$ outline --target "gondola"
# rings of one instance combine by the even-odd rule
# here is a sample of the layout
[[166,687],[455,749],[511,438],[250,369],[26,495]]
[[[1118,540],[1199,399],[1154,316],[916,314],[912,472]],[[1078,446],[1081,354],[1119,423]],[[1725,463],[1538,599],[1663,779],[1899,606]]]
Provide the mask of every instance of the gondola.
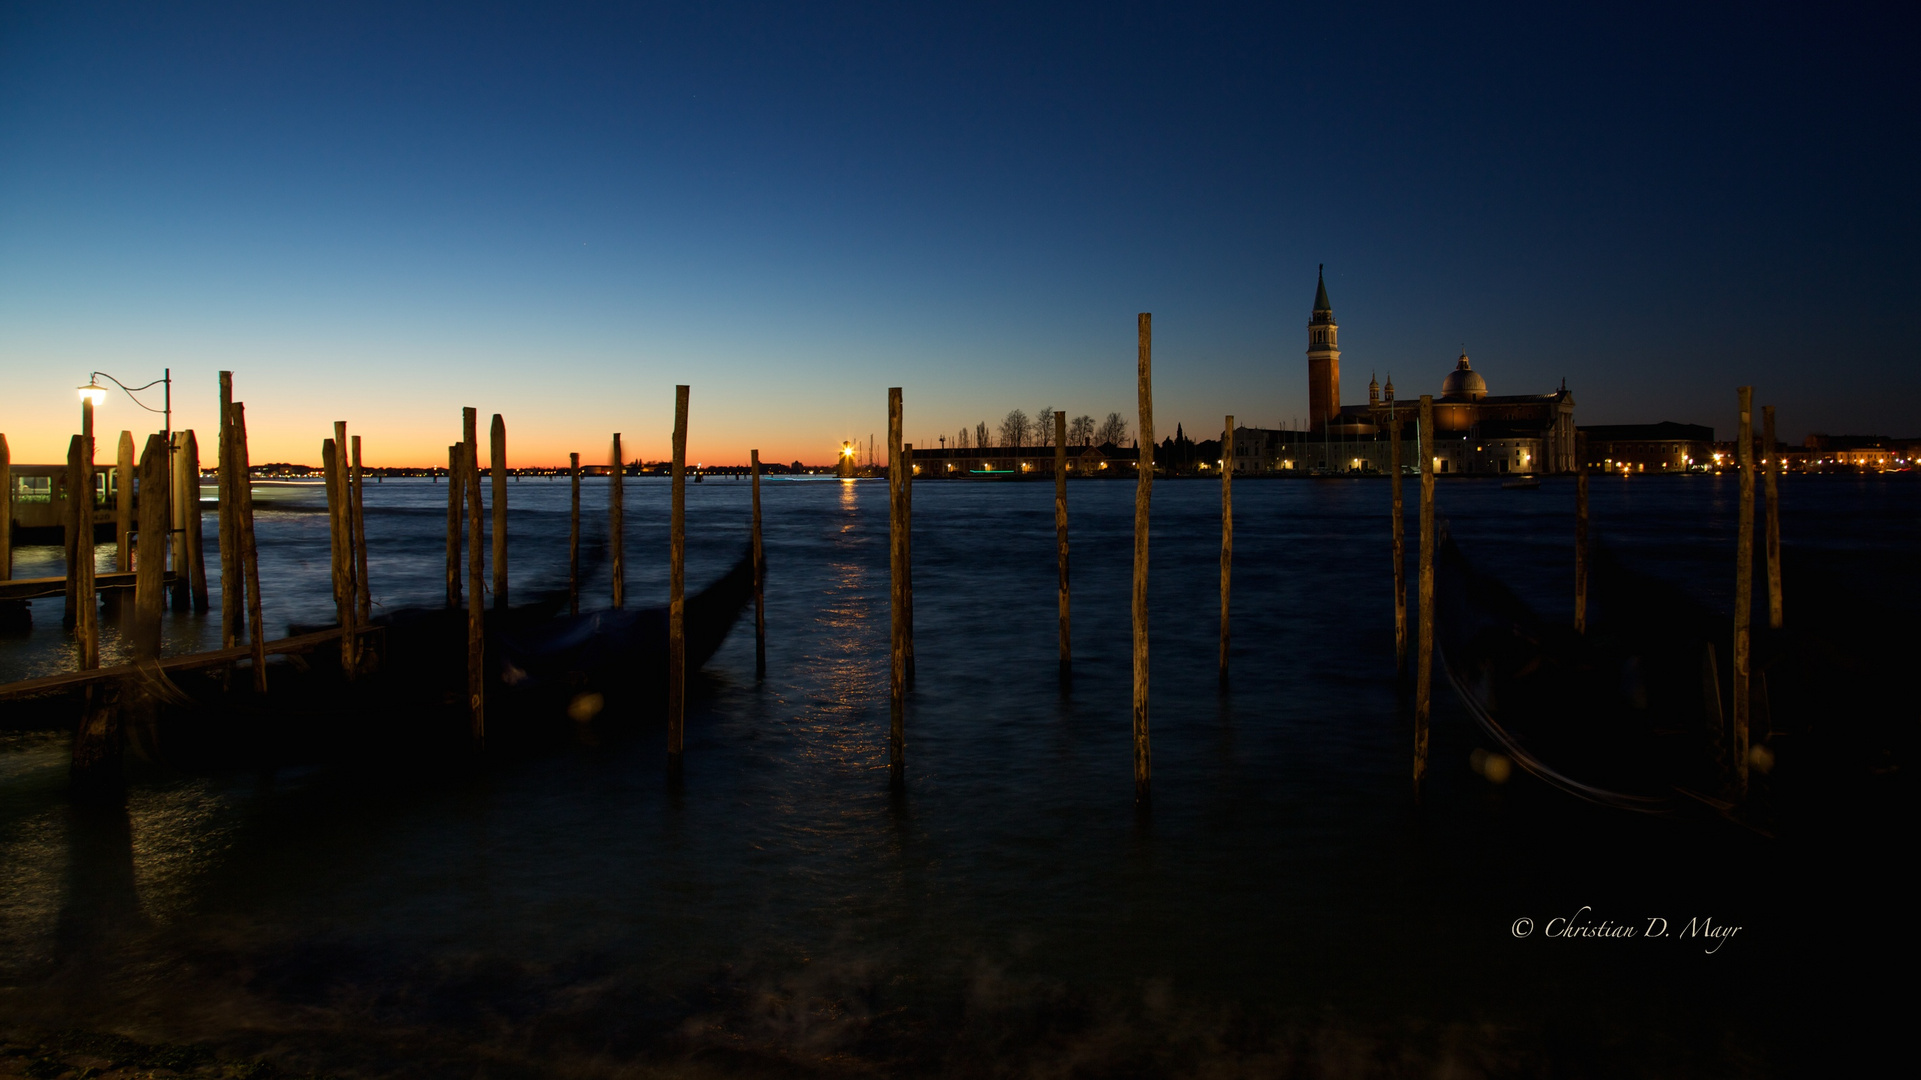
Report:
[[[658,607],[567,615],[565,594],[484,615],[485,722],[481,740],[473,730],[467,692],[467,613],[449,609],[408,609],[376,619],[363,666],[348,678],[335,648],[270,665],[267,694],[254,694],[245,670],[145,676],[119,691],[136,706],[125,710],[129,743],[138,756],[173,770],[195,772],[363,760],[374,754],[397,763],[463,757],[482,744],[490,752],[534,747],[578,737],[585,725],[601,732],[643,724],[663,711],[668,671],[668,610]],[[744,553],[726,574],[685,601],[686,670],[691,674],[712,658],[753,593],[752,555]]]
[[1501,581],[1475,567],[1446,530],[1437,548],[1435,591],[1437,643],[1444,673],[1455,694],[1495,747],[1523,770],[1566,793],[1597,804],[1644,813],[1668,813],[1688,805],[1726,809],[1728,778],[1723,679],[1729,623],[1655,580],[1631,573],[1603,553],[1590,571],[1590,596],[1595,598],[1586,634],[1544,621]]

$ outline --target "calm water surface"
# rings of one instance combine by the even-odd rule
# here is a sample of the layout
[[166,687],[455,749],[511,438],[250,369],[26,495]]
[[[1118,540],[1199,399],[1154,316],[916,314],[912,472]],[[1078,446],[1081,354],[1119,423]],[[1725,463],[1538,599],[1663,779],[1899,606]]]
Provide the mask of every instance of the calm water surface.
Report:
[[[1737,831],[1593,811],[1522,778],[1496,788],[1467,767],[1477,736],[1443,688],[1437,695],[1431,783],[1420,808],[1409,799],[1410,721],[1394,677],[1384,481],[1244,482],[1237,487],[1233,681],[1216,685],[1219,488],[1207,482],[1156,485],[1152,577],[1154,805],[1132,806],[1128,611],[1133,485],[1098,482],[1072,486],[1075,675],[1056,677],[1052,485],[921,484],[914,496],[918,684],[908,700],[908,794],[887,792],[887,508],[883,483],[767,480],[768,677],[756,680],[749,620],[695,680],[683,786],[666,782],[661,723],[538,756],[416,775],[369,769],[144,779],[119,815],[76,812],[64,799],[65,735],[0,734],[0,1024],[104,1028],[267,1056],[288,1067],[356,1074],[899,1073],[1082,1075],[1525,1075],[1545,1072],[1767,1075],[1784,1071],[1779,1009],[1804,998],[1809,929],[1780,887],[1817,857]],[[1637,562],[1719,608],[1731,602],[1732,478],[1595,479],[1596,533]],[[1813,478],[1786,484],[1786,533],[1793,549],[1858,574],[1888,603],[1914,605],[1921,485]],[[1571,612],[1571,480],[1523,493],[1461,480],[1440,485],[1440,508],[1465,546],[1557,619]],[[371,590],[384,609],[439,602],[445,487],[396,480],[367,487]],[[268,624],[328,622],[326,528],[314,491],[263,492],[259,518]],[[509,485],[516,598],[565,585],[567,483],[530,479]],[[1513,921],[1573,914],[1584,904],[1619,924],[1707,916],[1743,930],[1714,956],[1691,942],[1515,939]],[[720,574],[746,544],[748,484],[712,479],[688,489],[690,587]],[[665,601],[666,485],[629,486],[629,603]],[[36,602],[34,633],[0,642],[0,680],[70,667],[57,600]],[[586,486],[589,597],[606,597],[604,481]],[[212,617],[168,616],[170,650],[216,643],[218,599]],[[57,549],[23,550],[17,574],[59,573]]]

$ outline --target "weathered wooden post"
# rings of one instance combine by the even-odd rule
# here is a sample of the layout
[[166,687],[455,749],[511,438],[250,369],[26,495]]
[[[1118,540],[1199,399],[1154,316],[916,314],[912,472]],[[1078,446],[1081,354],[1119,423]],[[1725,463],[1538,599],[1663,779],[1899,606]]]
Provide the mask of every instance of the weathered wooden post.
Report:
[[[234,436],[232,425],[232,371],[219,371],[219,412],[217,497],[218,501],[217,535],[222,596],[221,619],[222,649],[229,649],[237,646],[239,628],[244,606],[244,574],[237,545],[236,521],[238,494]],[[130,433],[122,433],[122,455],[130,464],[132,456]],[[130,488],[127,477],[123,475],[120,482]],[[131,492],[127,489],[122,496],[130,500]],[[123,534],[122,551],[126,547]]]
[[72,435],[70,439],[66,465],[53,492],[53,498],[63,500],[61,517],[63,529],[64,602],[62,622],[63,630],[77,629],[79,604],[78,597],[79,531],[77,511],[80,503],[75,493],[78,479],[77,461],[83,444],[83,435]]
[[14,484],[10,469],[10,451],[5,435],[0,432],[0,580],[11,580],[12,544],[11,534],[14,490]]
[[1747,795],[1750,712],[1751,616],[1753,582],[1754,472],[1752,409],[1752,386],[1738,388],[1737,460],[1739,465],[1736,570],[1732,665],[1732,750],[1736,795],[1743,798]]
[[492,538],[494,609],[507,611],[509,586],[508,561],[506,434],[502,414],[493,414],[490,432],[490,465],[492,496]]
[[681,765],[684,742],[685,707],[685,597],[685,454],[689,396],[689,386],[677,384],[672,449],[670,528],[668,749],[670,768],[677,772]]
[[321,450],[324,489],[326,494],[329,530],[331,595],[336,605],[338,618],[342,626],[346,626],[345,617],[338,615],[338,609],[345,594],[343,562],[343,531],[340,527],[341,501],[339,467],[335,439],[323,439]]
[[190,605],[191,573],[188,564],[187,530],[189,481],[185,474],[184,431],[169,431],[169,495],[170,556],[174,572],[174,579],[169,589],[171,610],[186,611]]
[[1057,550],[1057,606],[1059,669],[1062,676],[1071,674],[1070,591],[1068,524],[1066,497],[1066,419],[1064,411],[1056,411],[1054,415],[1055,445],[1055,515]]
[[192,607],[195,612],[204,612],[210,609],[210,591],[205,567],[203,518],[200,494],[200,467],[196,433],[192,428],[184,432],[180,469],[185,490],[181,500],[186,516],[184,523],[185,569],[190,578],[189,584]]
[[1149,663],[1148,606],[1149,530],[1154,446],[1151,380],[1151,313],[1139,313],[1137,322],[1139,427],[1134,542],[1132,610],[1133,646],[1133,739],[1137,805],[1149,802],[1151,789],[1151,757],[1149,735]]
[[1391,541],[1393,570],[1392,579],[1396,665],[1397,676],[1405,675],[1407,654],[1407,615],[1405,589],[1404,515],[1403,508],[1402,421],[1394,412],[1394,403],[1390,400],[1388,404],[1390,415],[1390,440]]
[[352,577],[351,525],[346,472],[344,468],[345,447],[344,422],[336,422],[337,439],[323,441],[322,456],[325,473],[333,558],[334,595],[337,619],[342,632],[340,639],[340,664],[343,672],[350,678],[355,668],[355,637],[354,596],[356,589]]
[[[356,626],[363,626],[371,619],[370,586],[368,578],[364,520],[364,480],[361,436],[353,435],[351,445],[351,474],[352,496],[350,502],[352,521],[352,533],[351,538],[354,554]],[[359,653],[359,642],[356,642],[356,660]]]
[[447,608],[457,609],[461,606],[462,539],[464,460],[463,444],[449,445],[448,488],[445,552],[446,557],[445,578]]
[[[339,496],[338,513],[342,575],[342,601],[349,618],[353,617],[358,589],[357,559],[354,542],[349,440],[346,421],[336,421],[336,478]],[[357,667],[357,620],[343,623],[343,642],[350,642],[353,650],[351,654],[343,652]]]
[[236,549],[241,561],[247,607],[246,618],[252,650],[253,686],[256,693],[266,693],[267,681],[258,554],[250,479],[250,461],[243,403],[235,402],[231,404],[229,426],[233,439],[230,459],[234,470],[234,488],[238,496],[234,524]]
[[1769,607],[1769,625],[1771,629],[1781,629],[1783,621],[1782,580],[1781,575],[1778,479],[1782,463],[1776,440],[1774,406],[1763,406],[1765,455],[1765,492],[1767,501],[1765,527],[1766,574],[1768,583]]
[[912,689],[915,682],[915,657],[912,559],[912,496],[914,473],[912,443],[903,443],[901,447],[902,491],[902,531],[904,582],[903,598],[905,617],[904,675],[906,688]]
[[120,572],[129,572],[133,569],[132,562],[131,538],[134,522],[134,480],[136,449],[131,430],[122,430],[117,446],[115,474],[116,497],[115,502],[116,560],[115,569]]
[[1229,672],[1230,623],[1229,619],[1233,532],[1231,482],[1234,460],[1233,438],[1234,430],[1234,416],[1226,415],[1221,464],[1222,526],[1222,544],[1220,558],[1220,624],[1219,679],[1223,684],[1227,681]]
[[569,605],[570,615],[579,615],[579,565],[581,476],[579,461],[579,453],[570,453],[570,474],[571,490],[569,546]]
[[612,578],[612,607],[617,610],[624,608],[624,529],[623,460],[621,433],[614,433],[612,443],[612,466],[610,474],[609,509],[609,543],[611,550]]
[[139,483],[139,525],[136,558],[135,615],[132,637],[137,657],[150,658],[158,657],[161,617],[165,606],[164,579],[167,562],[169,493],[169,441],[164,434],[156,433],[148,438],[141,457]]
[[896,789],[904,786],[904,712],[906,635],[905,576],[906,565],[904,486],[902,474],[902,391],[896,387],[888,390],[888,471],[890,531],[890,782]]
[[764,676],[766,670],[764,592],[764,554],[762,534],[760,491],[760,463],[757,449],[750,451],[752,474],[752,509],[751,542],[754,578],[756,645],[756,677]]
[[1576,440],[1575,590],[1574,627],[1577,633],[1584,634],[1587,628],[1588,556],[1589,480],[1586,432],[1576,432]]
[[1415,746],[1413,777],[1415,797],[1419,800],[1427,759],[1434,629],[1435,465],[1432,395],[1421,395],[1417,446],[1420,455],[1421,481],[1419,516],[1419,542],[1416,681],[1415,692]]
[[99,668],[98,600],[95,578],[95,552],[93,532],[92,405],[88,401],[84,407],[83,435],[74,441],[70,449],[68,468],[70,491],[79,496],[74,502],[75,528],[79,538],[76,550],[76,560],[69,574],[76,598],[75,631],[79,646],[79,669],[92,670]]
[[[99,667],[98,600],[95,584],[95,557],[93,521],[93,490],[94,424],[92,399],[83,397],[83,433],[70,448],[68,471],[69,491],[77,494],[78,561],[69,570],[69,579],[78,598],[76,629],[80,644],[80,670],[94,670]],[[116,712],[100,706],[94,685],[85,687],[83,710],[70,756],[70,782],[77,795],[90,796],[119,789],[120,783],[120,743]]]
[[472,739],[476,750],[484,747],[485,721],[484,617],[484,567],[483,516],[477,448],[477,409],[463,408],[463,485],[467,503],[468,590],[468,635],[467,680]]

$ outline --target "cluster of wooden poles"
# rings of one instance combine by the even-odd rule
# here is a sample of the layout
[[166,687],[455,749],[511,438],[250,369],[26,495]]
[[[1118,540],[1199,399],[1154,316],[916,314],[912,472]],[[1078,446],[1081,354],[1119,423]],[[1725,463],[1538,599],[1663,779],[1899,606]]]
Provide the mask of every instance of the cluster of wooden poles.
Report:
[[[466,551],[467,681],[472,737],[476,747],[484,746],[486,709],[484,548],[491,546],[493,607],[498,612],[509,610],[507,446],[504,416],[493,414],[490,430],[491,530],[484,532],[478,456],[477,409],[463,408],[462,442],[449,446],[449,481],[446,540],[446,604],[454,610],[462,606],[463,525]],[[685,524],[686,450],[690,386],[678,385],[672,445],[669,575],[668,747],[670,770],[680,771],[685,739],[686,673],[685,606]],[[623,609],[625,602],[624,510],[624,459],[621,432],[611,439],[608,512],[612,608]],[[759,453],[750,450],[752,486],[751,558],[754,580],[757,676],[765,674],[764,556],[762,538]],[[577,616],[580,610],[581,470],[579,452],[570,453],[569,612]],[[360,612],[339,599],[343,621],[357,614],[366,620],[364,545],[358,548]],[[354,439],[352,540],[359,545],[363,534],[358,523],[359,438]],[[342,573],[352,574],[351,559],[340,559],[336,569],[336,598],[345,596]],[[335,537],[349,536],[348,522],[336,515]],[[336,425],[336,439],[344,435],[344,425]]]
[[[83,399],[82,433],[71,439],[67,466],[66,617],[75,635],[85,700],[72,751],[73,777],[81,789],[118,787],[119,711],[101,696],[101,677],[128,677],[159,661],[161,620],[166,605],[167,567],[171,548],[174,564],[173,607],[205,611],[210,606],[202,545],[197,438],[192,430],[151,434],[135,466],[132,432],[122,432],[118,445],[116,509],[117,570],[134,574],[134,602],[127,624],[134,663],[116,671],[101,671],[99,606],[93,554],[94,429],[92,400]],[[220,535],[223,587],[223,630],[228,660],[233,659],[240,596],[251,596],[252,656],[256,689],[264,689],[265,663],[258,597],[259,578],[250,491],[244,481],[247,460],[244,405],[231,401],[230,375],[221,373],[223,419],[220,443]],[[8,463],[0,451],[0,476]]]
[[[152,433],[136,463],[133,433],[120,433],[115,471],[115,571],[134,576],[134,602],[126,624],[136,659],[158,656],[161,618],[170,601],[175,610],[207,611],[209,599],[199,514],[199,451],[193,430]],[[91,399],[82,399],[82,432],[70,440],[65,477],[64,551],[66,572],[64,625],[75,633],[80,671],[100,668],[99,582],[94,559],[94,492],[96,485],[94,409]],[[9,550],[0,553],[0,564],[10,568],[10,539]],[[0,471],[8,466],[4,445],[0,444]]]

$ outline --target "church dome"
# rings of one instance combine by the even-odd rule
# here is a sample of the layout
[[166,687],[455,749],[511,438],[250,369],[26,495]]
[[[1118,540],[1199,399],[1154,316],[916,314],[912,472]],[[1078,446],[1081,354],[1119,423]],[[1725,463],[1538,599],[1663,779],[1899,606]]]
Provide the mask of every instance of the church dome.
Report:
[[1483,376],[1471,370],[1468,356],[1464,351],[1457,361],[1457,368],[1444,379],[1441,396],[1443,400],[1479,400],[1487,396],[1487,386]]

